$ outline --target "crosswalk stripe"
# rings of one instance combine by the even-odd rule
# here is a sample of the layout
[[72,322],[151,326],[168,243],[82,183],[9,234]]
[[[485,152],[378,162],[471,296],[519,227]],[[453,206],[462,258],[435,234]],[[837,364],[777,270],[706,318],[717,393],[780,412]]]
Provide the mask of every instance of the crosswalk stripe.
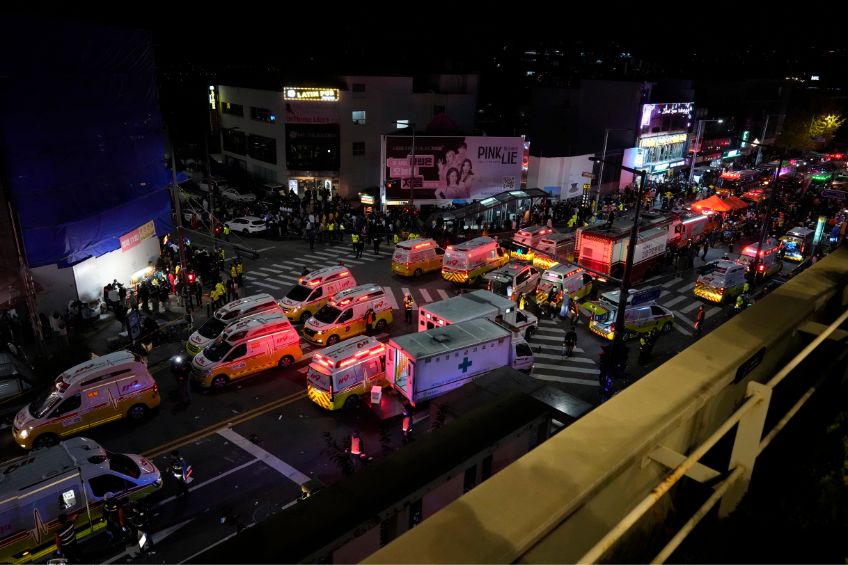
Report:
[[[535,348],[541,348],[546,350],[550,350],[554,351],[561,352],[561,345],[557,346],[545,344],[532,343],[532,347],[535,352]],[[575,347],[574,350],[576,352],[585,354],[585,350],[579,347]]]
[[278,290],[281,288],[278,286],[265,283],[257,281],[253,280],[255,281],[250,281],[250,283],[248,284],[261,286],[263,287],[270,288],[274,290]]
[[661,286],[665,288],[669,288],[683,281],[683,279],[679,277],[677,277],[673,279],[662,284]]
[[684,334],[684,335],[691,336],[692,334],[691,332],[680,324],[676,322],[674,324],[675,329]]
[[667,290],[668,289],[663,289],[660,294],[660,298],[662,298],[671,294],[671,291]]
[[599,387],[600,383],[595,379],[584,379],[572,377],[565,377],[532,372],[531,377],[541,380],[571,384],[575,384],[588,386]]
[[684,316],[678,312],[675,312],[675,319],[684,322],[690,327],[694,327],[694,325],[693,321],[688,318],[689,317]]
[[591,374],[600,374],[600,369],[591,368],[575,367],[560,365],[554,365],[539,363],[534,363],[534,373],[536,368],[561,371],[564,370],[574,372],[584,373]]
[[275,274],[279,272],[280,272],[280,270],[275,268],[265,267],[258,267],[254,270],[269,272]]
[[717,306],[713,306],[705,311],[705,318],[708,318],[713,315],[721,311],[722,310],[721,308]]
[[432,302],[432,298],[428,291],[427,290],[422,288],[423,289],[419,289],[420,294],[422,295],[426,303]]
[[555,341],[559,342],[563,339],[561,337],[557,337],[551,336],[541,335],[534,333],[531,339],[533,340],[542,339],[540,340]]
[[445,291],[441,289],[437,289],[437,291],[442,299],[448,299],[449,297],[448,293]]
[[692,282],[676,290],[679,292],[687,292],[691,290],[695,287],[696,283],[697,282]]
[[540,319],[539,322],[540,325],[553,326],[558,326],[561,324],[560,323],[554,320],[546,319]]
[[393,309],[400,309],[394,295],[390,287],[383,287],[387,300]]
[[264,279],[273,283],[278,283],[282,285],[287,286],[297,282],[297,278],[285,275],[277,275],[278,278],[267,277]]
[[591,359],[583,357],[563,357],[560,351],[560,354],[534,353],[534,359],[551,359],[561,361],[565,363],[566,359],[570,362],[574,362],[594,365],[596,363]]
[[537,331],[540,332],[547,332],[563,334],[567,332],[563,329],[561,328],[547,327],[539,327]]
[[670,308],[678,303],[686,300],[689,298],[688,296],[680,295],[667,302],[663,303],[662,305],[668,308]]
[[[285,270],[292,270],[290,265],[286,266],[286,265],[275,264],[271,264],[270,266]],[[301,271],[297,271],[298,273]]]
[[698,306],[702,305],[702,303],[697,301],[688,305],[680,310],[681,312],[685,313],[689,313],[698,308]]

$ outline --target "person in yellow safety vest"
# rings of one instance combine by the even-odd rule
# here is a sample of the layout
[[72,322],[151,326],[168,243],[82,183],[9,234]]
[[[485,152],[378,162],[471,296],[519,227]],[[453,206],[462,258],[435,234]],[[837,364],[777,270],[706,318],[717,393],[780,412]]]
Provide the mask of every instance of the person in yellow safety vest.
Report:
[[736,298],[735,309],[738,311],[742,309],[744,305],[744,300],[742,295],[741,294]]
[[[328,222],[327,229],[329,233],[328,236],[328,241],[333,244],[334,240],[335,223],[331,220]],[[332,214],[329,216],[332,217]]]
[[226,240],[229,241],[230,229],[228,225],[226,224],[225,223],[223,229],[223,233],[224,235]]
[[393,236],[393,242],[395,246],[397,246],[400,240],[399,234],[395,233]]
[[223,300],[226,295],[226,291],[225,287],[221,281],[218,281],[216,284],[215,289],[220,300]]
[[180,272],[181,267],[178,263],[175,267],[175,277],[178,277]]
[[624,204],[623,202],[619,202],[618,206],[618,210],[621,212],[625,211],[624,210]]
[[578,219],[578,217],[576,213],[568,220],[567,227],[570,228],[574,228]]
[[520,311],[525,309],[526,301],[526,293],[522,293],[519,300],[519,307]]
[[412,323],[412,313],[414,306],[414,301],[410,294],[406,294],[404,298],[404,306],[405,322],[408,324]]
[[743,287],[742,294],[746,294],[749,292],[750,286],[748,282],[746,281],[743,285]]
[[237,279],[238,271],[235,263],[232,263],[230,267],[229,274],[232,279]]
[[218,251],[218,256],[219,260],[224,261],[225,259],[225,252],[223,248],[219,248]]
[[242,261],[239,257],[236,264],[237,272],[237,280],[239,285],[243,285],[243,280],[244,266]]
[[209,295],[211,304],[211,307],[213,311],[217,309],[218,307],[218,302],[219,296],[216,288],[214,288],[210,291]]
[[360,237],[357,233],[353,233],[351,234],[353,250],[356,258],[360,257],[359,252],[359,241]]

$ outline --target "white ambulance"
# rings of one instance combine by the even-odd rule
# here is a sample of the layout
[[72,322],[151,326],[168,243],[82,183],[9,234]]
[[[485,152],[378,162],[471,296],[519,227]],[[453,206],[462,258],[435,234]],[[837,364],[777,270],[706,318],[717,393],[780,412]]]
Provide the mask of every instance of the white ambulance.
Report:
[[381,332],[393,321],[391,305],[386,298],[385,292],[380,285],[370,283],[361,285],[339,292],[320,310],[305,323],[303,333],[306,340],[317,345],[333,345],[343,340],[362,334],[366,332],[366,315],[369,310],[373,310],[375,315],[373,330]]
[[509,261],[509,257],[493,238],[483,236],[455,245],[447,247],[443,260],[442,273],[443,278],[452,282],[461,284],[466,283],[473,284],[480,280],[485,273],[503,266]]
[[275,298],[265,292],[233,301],[218,309],[199,329],[192,333],[186,344],[186,351],[193,356],[197,354],[216,339],[230,323],[252,315],[277,312],[282,313],[282,309]]
[[521,261],[533,261],[535,256],[535,249],[539,247],[539,244],[542,238],[553,233],[553,229],[545,226],[538,226],[534,225],[518,230],[513,237],[512,242],[512,248],[510,252],[510,258]]
[[293,321],[298,321],[303,323],[320,310],[338,292],[356,286],[356,282],[349,269],[342,266],[332,266],[316,270],[300,278],[298,284],[292,288],[280,302],[287,317]]
[[354,408],[360,404],[360,396],[370,392],[373,385],[384,386],[388,384],[385,378],[385,346],[373,337],[367,336],[359,336],[348,341],[328,347],[314,355],[307,373],[307,393],[309,398],[318,405],[328,410],[333,410],[345,407]]

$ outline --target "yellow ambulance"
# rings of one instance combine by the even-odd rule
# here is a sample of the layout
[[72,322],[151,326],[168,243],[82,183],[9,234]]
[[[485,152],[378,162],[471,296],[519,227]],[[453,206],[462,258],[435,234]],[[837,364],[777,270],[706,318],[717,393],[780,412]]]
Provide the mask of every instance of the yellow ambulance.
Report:
[[309,342],[320,346],[333,345],[343,340],[365,333],[366,329],[366,315],[370,308],[375,313],[374,330],[380,332],[393,322],[392,308],[386,297],[384,289],[377,284],[365,284],[339,292],[333,297],[327,305],[306,322],[303,329],[304,338]]
[[445,252],[433,239],[413,239],[415,240],[402,241],[398,243],[392,257],[391,267],[393,274],[418,277],[427,272],[440,270]]
[[372,386],[377,385],[382,387],[388,385],[385,376],[385,346],[373,337],[361,336],[315,353],[307,373],[307,395],[313,402],[328,410],[335,410],[341,408],[355,408],[360,402],[360,396],[371,391]]
[[316,270],[300,278],[298,284],[294,286],[280,302],[286,316],[293,321],[305,322],[326,304],[339,291],[356,286],[356,281],[347,267],[339,266],[332,266]]

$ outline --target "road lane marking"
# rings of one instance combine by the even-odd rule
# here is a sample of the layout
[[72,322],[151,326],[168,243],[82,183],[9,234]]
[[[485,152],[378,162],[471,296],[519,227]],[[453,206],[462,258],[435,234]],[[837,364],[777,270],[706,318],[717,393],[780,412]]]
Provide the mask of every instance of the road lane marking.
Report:
[[269,247],[258,249],[256,250],[257,254],[259,252],[269,251],[268,250],[274,249],[277,247],[275,246],[271,246]]
[[683,281],[683,279],[678,277],[675,278],[661,285],[664,288],[669,288]]
[[432,302],[432,298],[428,291],[427,290],[422,288],[423,289],[419,289],[420,294],[421,294],[427,303]]
[[437,291],[441,299],[445,300],[449,298],[449,297],[448,293],[444,290],[440,289],[437,289]]
[[535,331],[542,332],[546,332],[563,334],[566,333],[566,330],[561,328],[549,327],[540,327]]
[[279,290],[282,288],[278,286],[265,283],[254,280],[250,280],[248,284],[255,285],[256,285],[275,290]]
[[279,268],[265,267],[257,267],[252,270],[257,271],[266,271],[275,274],[281,271],[280,270]]
[[697,282],[692,282],[676,290],[679,292],[687,292],[691,290],[695,287],[696,283]]
[[662,298],[666,296],[671,294],[671,291],[667,290],[668,289],[663,289],[660,294],[660,298]]
[[534,363],[534,373],[536,368],[552,370],[557,371],[564,371],[584,373],[591,374],[599,374],[601,370],[593,368],[573,367],[565,365],[555,365],[539,363]]
[[538,374],[534,372],[530,374],[535,379],[541,380],[564,383],[598,387],[600,386],[596,379],[584,379],[569,377],[556,376],[544,374]]
[[241,435],[231,428],[222,430],[218,431],[218,434],[258,459],[287,478],[301,486],[311,478],[280,459],[266,450],[260,447]]
[[700,306],[702,305],[702,303],[697,301],[688,305],[680,310],[682,312],[687,314],[695,310]]
[[560,361],[565,362],[567,359],[568,361],[594,365],[596,363],[591,359],[583,357],[565,357],[560,354],[534,353],[534,359],[540,358],[543,359],[551,359]]
[[392,291],[390,287],[382,287],[384,290],[386,298],[393,310],[394,309],[399,309],[398,304]]
[[694,325],[693,321],[688,318],[689,317],[684,316],[678,312],[675,312],[674,315],[675,315],[675,319],[681,321],[685,322],[689,327],[694,327]]
[[544,340],[551,341],[561,342],[563,338],[562,337],[558,337],[541,335],[534,333],[531,339],[533,340],[540,339]]
[[[256,458],[248,461],[238,466],[228,470],[211,478],[187,488],[190,492],[197,490],[217,481],[256,463],[260,462],[260,459]],[[173,502],[177,497],[173,495],[158,502],[156,506],[163,506],[168,503]]]
[[[546,350],[550,350],[554,351],[561,352],[562,347],[561,345],[557,346],[546,344],[531,343],[531,348],[541,348]],[[580,353],[585,353],[584,349],[579,347],[575,347],[573,351]]]
[[675,329],[676,329],[681,333],[687,336],[692,336],[692,333],[687,329],[680,324],[676,322],[674,324]]
[[717,306],[713,306],[705,311],[705,319],[710,317],[715,314],[716,314],[722,310],[721,308]]
[[690,297],[681,295],[674,298],[662,304],[664,307],[669,308],[679,303],[688,299]]

